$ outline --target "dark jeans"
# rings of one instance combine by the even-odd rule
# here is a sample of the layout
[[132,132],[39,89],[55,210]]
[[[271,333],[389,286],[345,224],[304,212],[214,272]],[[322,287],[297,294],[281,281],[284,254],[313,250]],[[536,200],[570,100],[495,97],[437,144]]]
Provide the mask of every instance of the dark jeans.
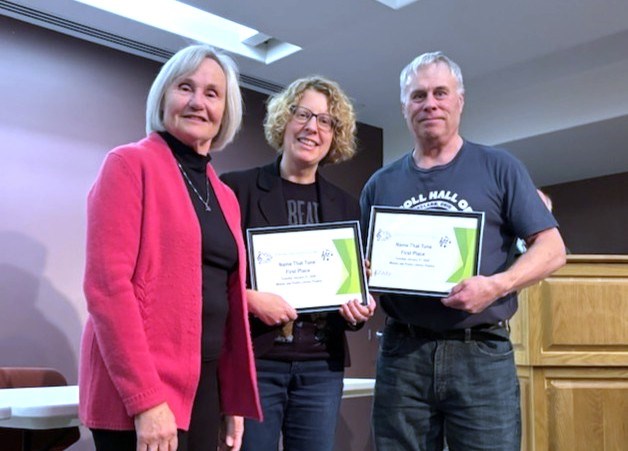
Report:
[[446,441],[450,451],[516,451],[520,449],[521,430],[519,388],[511,342],[505,337],[494,337],[445,339],[416,336],[387,324],[382,338],[378,360],[373,415],[373,424],[377,449],[381,451],[441,451]]
[[297,362],[287,362],[259,359],[256,361],[259,388],[264,417],[263,423],[252,420],[245,420],[245,430],[242,450],[247,451],[274,451],[278,449],[280,433],[283,433],[283,451],[333,451],[336,423],[342,394],[344,369],[341,363],[333,365],[323,360]]
[[[137,438],[135,430],[125,430],[123,431],[117,430],[91,429],[96,451],[137,451]],[[178,437],[179,445],[177,451],[187,450],[187,440],[186,431],[178,430]]]

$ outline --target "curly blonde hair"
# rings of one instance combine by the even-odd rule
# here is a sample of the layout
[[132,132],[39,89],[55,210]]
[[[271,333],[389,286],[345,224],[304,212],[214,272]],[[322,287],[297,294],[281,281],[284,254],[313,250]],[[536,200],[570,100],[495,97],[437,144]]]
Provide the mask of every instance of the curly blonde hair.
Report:
[[356,154],[356,124],[355,113],[351,102],[336,82],[330,80],[320,76],[311,76],[295,80],[283,91],[270,97],[267,104],[267,111],[264,123],[264,131],[267,142],[281,154],[286,126],[292,117],[291,107],[298,104],[306,90],[312,89],[326,96],[329,106],[329,112],[336,120],[330,150],[320,164],[336,163],[348,160]]

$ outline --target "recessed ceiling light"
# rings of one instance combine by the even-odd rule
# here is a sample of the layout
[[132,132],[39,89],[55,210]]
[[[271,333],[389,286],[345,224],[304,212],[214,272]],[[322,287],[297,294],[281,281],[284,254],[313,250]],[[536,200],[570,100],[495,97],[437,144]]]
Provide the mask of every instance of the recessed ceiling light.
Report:
[[300,50],[300,47],[280,41],[256,30],[175,0],[127,0],[123,1],[101,0],[74,0],[79,2],[132,20],[223,49],[230,52],[268,64],[290,55]]
[[418,0],[376,0],[376,1],[385,5],[393,9],[397,10],[408,5],[417,1]]

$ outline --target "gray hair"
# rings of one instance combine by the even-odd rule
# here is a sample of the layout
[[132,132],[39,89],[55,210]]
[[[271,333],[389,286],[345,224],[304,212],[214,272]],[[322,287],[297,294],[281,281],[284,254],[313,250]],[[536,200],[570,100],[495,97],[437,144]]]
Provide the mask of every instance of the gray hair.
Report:
[[451,73],[457,81],[459,94],[464,94],[464,86],[463,79],[460,67],[452,60],[440,51],[421,54],[413,60],[401,71],[400,78],[400,99],[402,104],[405,105],[408,94],[408,88],[412,80],[421,68],[438,63],[443,63],[447,65]]
[[243,109],[242,98],[238,82],[239,72],[236,64],[232,58],[210,46],[205,44],[189,46],[180,50],[166,62],[153,82],[148,94],[146,106],[146,133],[165,131],[163,120],[163,103],[166,91],[177,78],[195,71],[207,57],[216,61],[223,71],[226,78],[226,104],[220,128],[217,135],[212,141],[212,150],[219,150],[223,148],[233,140],[241,125]]

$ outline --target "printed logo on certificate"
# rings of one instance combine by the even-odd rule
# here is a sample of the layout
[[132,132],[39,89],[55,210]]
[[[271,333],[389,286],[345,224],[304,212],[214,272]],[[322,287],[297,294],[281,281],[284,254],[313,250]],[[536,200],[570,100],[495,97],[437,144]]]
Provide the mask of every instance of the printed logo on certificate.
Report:
[[465,279],[478,274],[484,217],[483,212],[457,212],[373,206],[371,210],[368,236],[367,257],[370,261],[371,275],[369,281],[369,289],[374,292],[442,297],[446,296],[455,285]]
[[295,226],[268,227],[247,229],[249,264],[252,288],[259,291],[273,293],[279,295],[300,312],[307,312],[333,310],[353,299],[359,299],[364,305],[368,304],[359,225],[357,221],[340,222]]

